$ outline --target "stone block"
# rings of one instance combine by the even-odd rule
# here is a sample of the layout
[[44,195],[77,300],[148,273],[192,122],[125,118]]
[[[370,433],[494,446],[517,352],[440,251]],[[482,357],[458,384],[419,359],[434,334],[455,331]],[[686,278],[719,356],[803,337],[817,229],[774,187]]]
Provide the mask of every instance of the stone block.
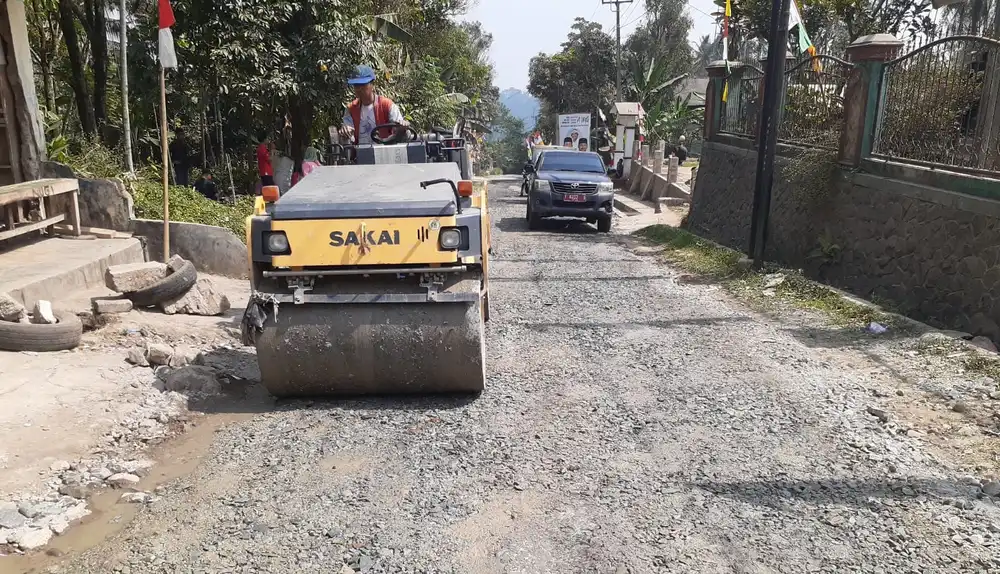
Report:
[[95,313],[100,314],[114,314],[127,313],[133,309],[133,305],[131,300],[123,298],[98,298],[93,300],[93,308]]
[[167,277],[168,273],[168,266],[163,263],[151,261],[147,262],[110,266],[107,270],[105,276],[105,282],[108,288],[119,293],[125,293],[134,292],[146,288]]
[[40,300],[35,303],[31,319],[31,323],[36,324],[55,324],[57,321],[52,309],[52,306],[50,302],[45,300]]

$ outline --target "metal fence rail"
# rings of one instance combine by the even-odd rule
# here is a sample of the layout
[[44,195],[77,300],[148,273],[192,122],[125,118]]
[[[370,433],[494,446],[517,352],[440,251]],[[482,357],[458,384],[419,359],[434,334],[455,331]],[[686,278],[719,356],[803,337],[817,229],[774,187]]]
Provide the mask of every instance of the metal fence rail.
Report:
[[752,65],[743,65],[740,69],[727,78],[729,93],[727,102],[723,103],[720,131],[729,134],[753,138],[757,137],[764,71]]
[[878,112],[873,134],[872,155],[884,159],[943,167],[994,176],[1000,175],[1000,41],[976,36],[953,36],[933,41],[886,64],[883,69],[879,90]]
[[778,137],[783,142],[821,148],[837,149],[844,122],[843,114],[846,85],[852,64],[844,60],[828,55],[818,55],[814,57],[806,57],[789,65],[785,72],[785,88]]

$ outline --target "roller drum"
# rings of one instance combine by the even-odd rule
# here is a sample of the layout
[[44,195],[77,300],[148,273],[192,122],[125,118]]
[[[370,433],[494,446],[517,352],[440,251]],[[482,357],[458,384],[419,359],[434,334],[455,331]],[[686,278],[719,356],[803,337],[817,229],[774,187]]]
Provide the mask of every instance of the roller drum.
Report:
[[425,393],[476,393],[484,389],[485,377],[484,329],[479,301],[458,303],[453,302],[350,304],[281,304],[276,320],[268,320],[256,341],[257,355],[263,385],[277,397]]

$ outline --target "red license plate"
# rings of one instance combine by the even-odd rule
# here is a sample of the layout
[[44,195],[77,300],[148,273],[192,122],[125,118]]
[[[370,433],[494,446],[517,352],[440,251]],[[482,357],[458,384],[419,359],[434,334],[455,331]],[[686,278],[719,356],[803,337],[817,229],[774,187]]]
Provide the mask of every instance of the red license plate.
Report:
[[586,202],[586,196],[581,194],[566,194],[563,199],[568,202]]

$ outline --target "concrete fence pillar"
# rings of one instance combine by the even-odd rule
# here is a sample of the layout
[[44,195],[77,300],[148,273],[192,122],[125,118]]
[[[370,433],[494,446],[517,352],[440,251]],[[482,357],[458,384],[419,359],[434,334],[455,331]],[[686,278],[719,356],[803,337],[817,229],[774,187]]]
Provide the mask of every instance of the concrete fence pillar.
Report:
[[679,158],[673,155],[669,157],[667,179],[668,183],[676,183],[678,179]]
[[642,165],[648,167],[652,165],[652,159],[649,144],[642,144],[641,148],[642,160]]
[[656,144],[656,148],[653,155],[653,165],[652,170],[654,174],[659,174],[662,172],[665,150],[665,142],[661,141]]
[[720,129],[723,105],[721,101],[726,74],[726,62],[718,59],[706,67],[709,79],[706,89],[705,100],[703,130],[704,141],[712,141]]
[[[852,168],[859,166],[862,159],[871,153],[873,141],[878,125],[879,106],[884,94],[885,87],[881,81],[885,63],[897,57],[903,45],[901,41],[889,34],[876,34],[858,38],[847,48],[847,58],[854,66],[850,71],[845,91],[844,110],[844,122],[838,152],[838,162],[845,167]],[[912,97],[920,97],[918,93]]]

